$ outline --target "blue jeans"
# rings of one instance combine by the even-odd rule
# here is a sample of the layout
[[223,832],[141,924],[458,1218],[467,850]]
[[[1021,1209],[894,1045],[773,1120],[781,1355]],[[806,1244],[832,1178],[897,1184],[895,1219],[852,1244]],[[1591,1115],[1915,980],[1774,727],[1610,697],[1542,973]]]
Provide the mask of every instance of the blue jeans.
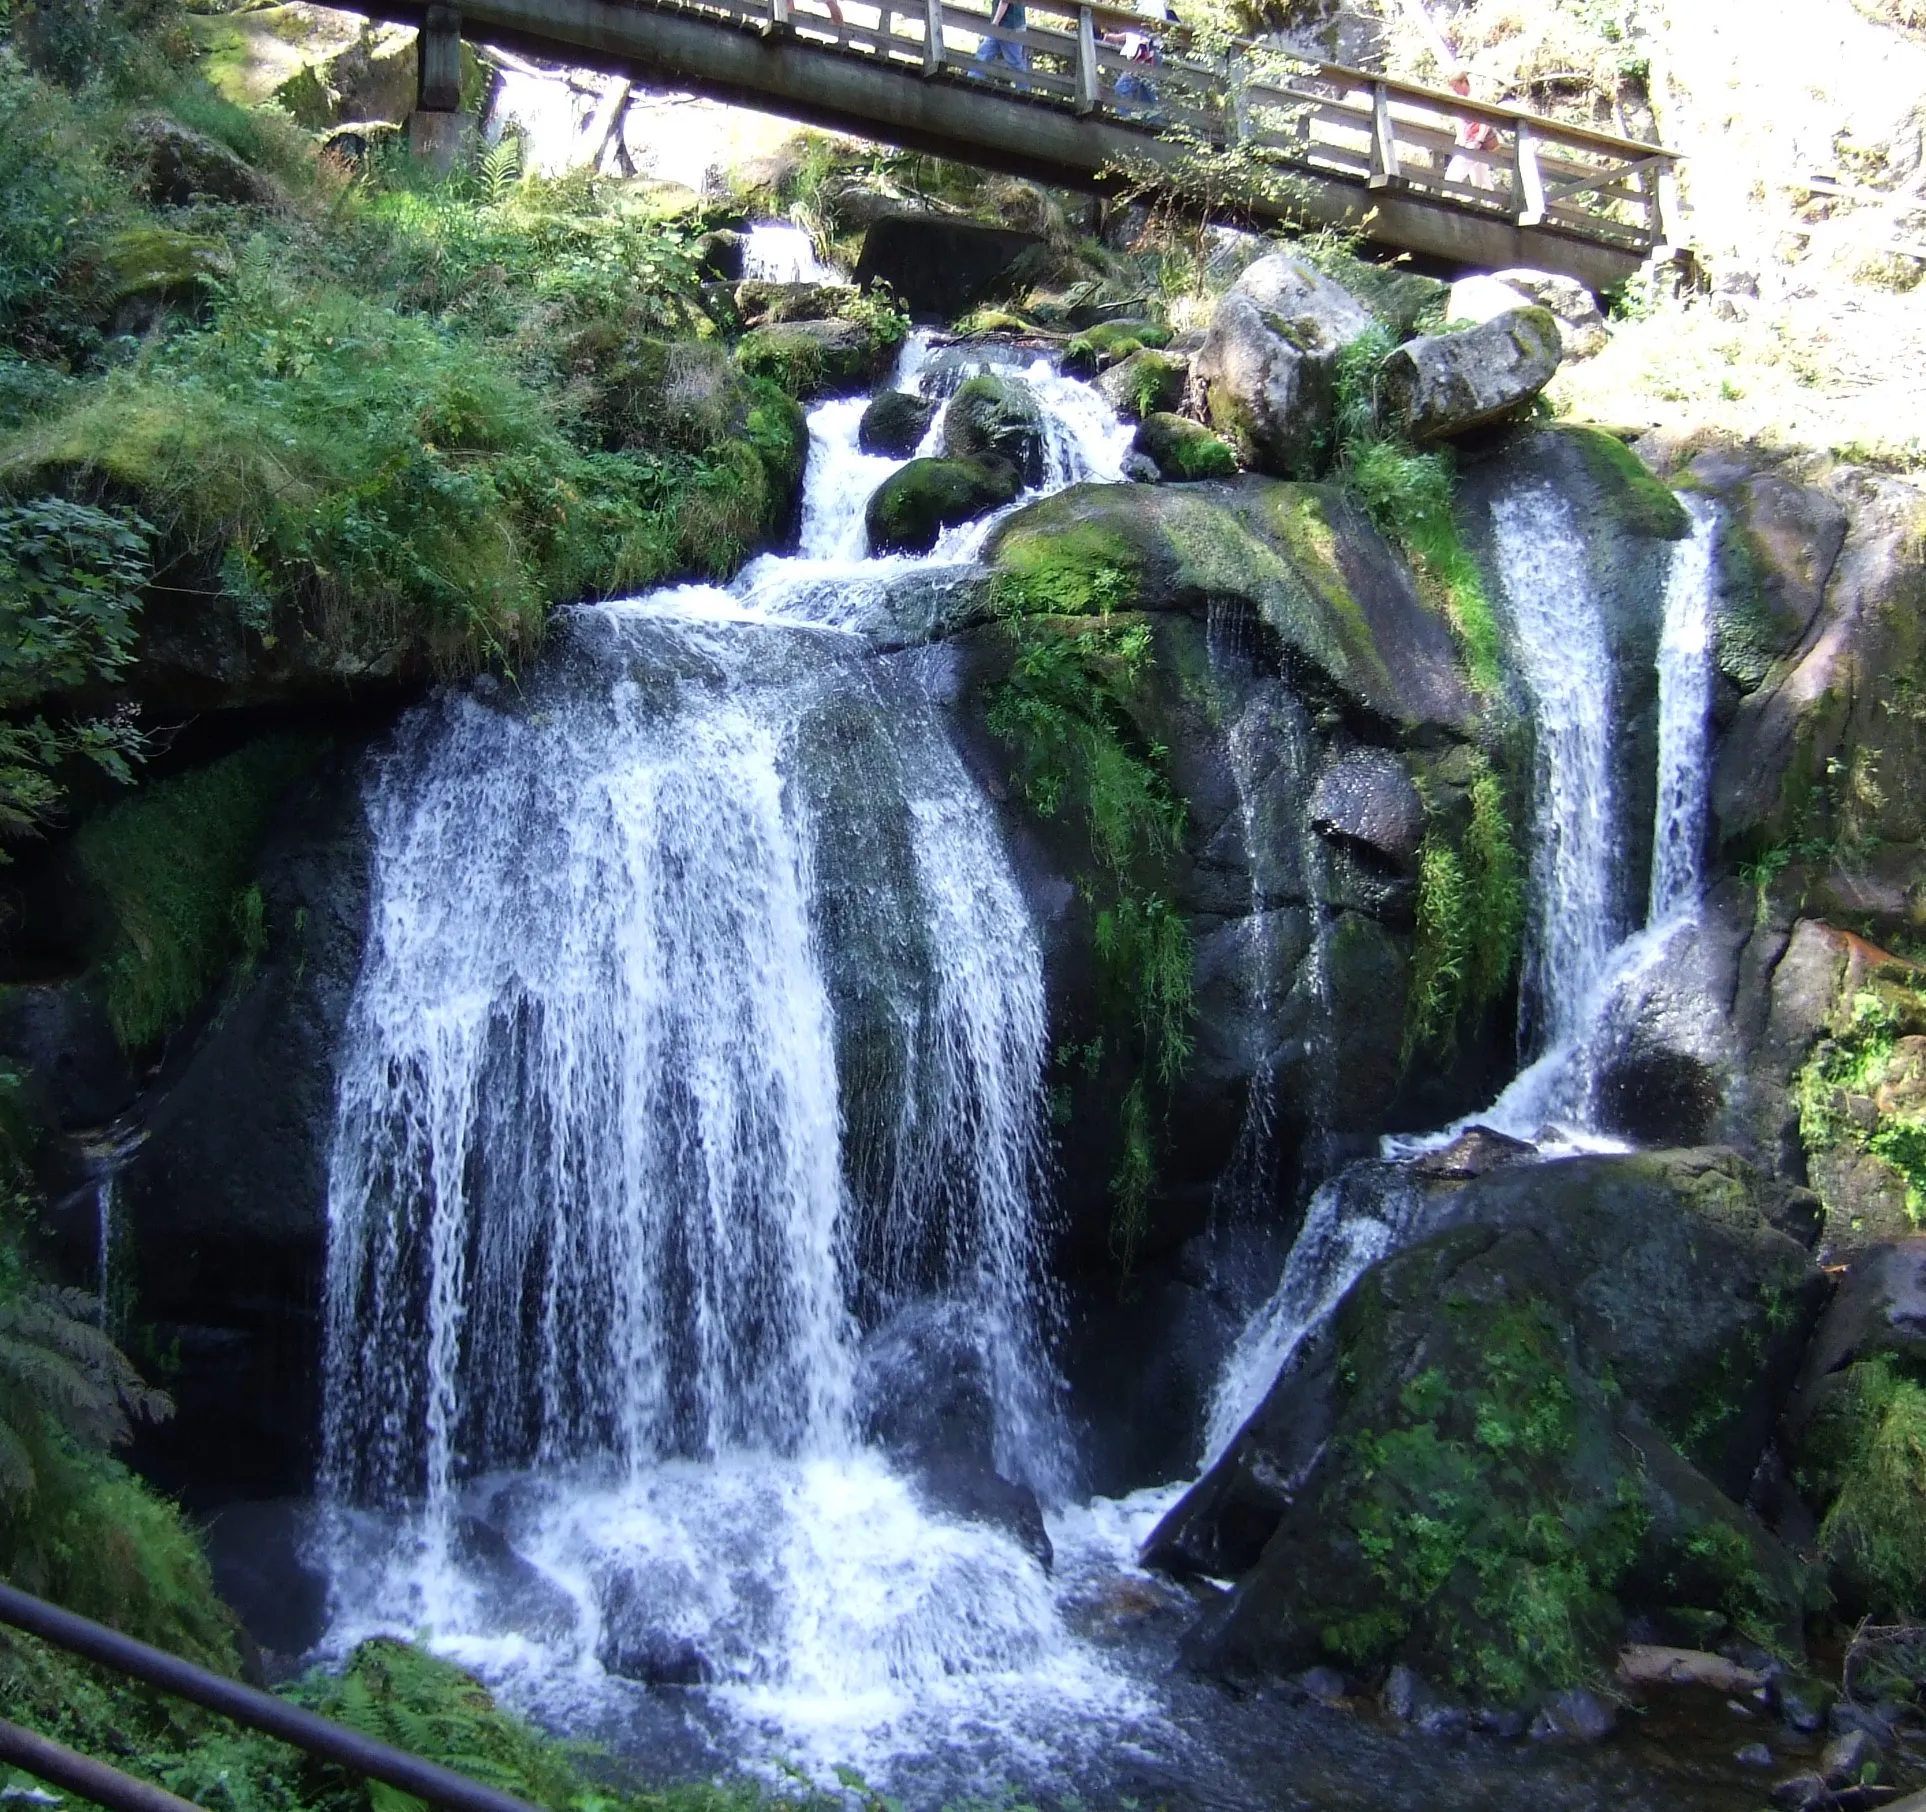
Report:
[[[1020,72],[1027,72],[1028,66],[1027,46],[986,37],[981,43],[975,54],[976,60],[988,64],[1003,63]],[[1027,81],[1019,79],[1017,86],[1027,88]]]

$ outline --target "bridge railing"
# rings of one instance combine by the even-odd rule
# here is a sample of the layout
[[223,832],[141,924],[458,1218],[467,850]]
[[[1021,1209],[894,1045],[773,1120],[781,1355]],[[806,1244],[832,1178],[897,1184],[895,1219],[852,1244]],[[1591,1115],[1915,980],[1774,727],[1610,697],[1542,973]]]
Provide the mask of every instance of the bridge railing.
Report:
[[[1176,129],[1213,148],[1241,145],[1280,167],[1429,199],[1533,228],[1547,228],[1631,250],[1662,249],[1672,236],[1674,154],[1658,146],[1336,64],[1302,61],[1252,42],[1234,40],[1222,54],[1203,54],[1186,32],[1104,6],[1068,0],[1028,0],[1023,26],[993,23],[987,0],[979,8],[938,0],[839,0],[840,21],[822,0],[641,0],[669,11],[707,16],[819,48],[886,62],[937,80],[963,81],[1148,133]],[[1125,34],[1155,48],[1153,61],[1126,54]]]

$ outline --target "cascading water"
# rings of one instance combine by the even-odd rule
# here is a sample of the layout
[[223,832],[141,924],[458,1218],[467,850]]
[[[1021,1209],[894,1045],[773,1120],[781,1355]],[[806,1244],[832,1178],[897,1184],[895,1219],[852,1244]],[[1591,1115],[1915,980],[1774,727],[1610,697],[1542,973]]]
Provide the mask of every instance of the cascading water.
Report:
[[743,274],[746,278],[786,284],[841,283],[844,275],[822,260],[808,231],[789,222],[761,221],[750,223],[744,248]]
[[1384,1140],[1385,1159],[1324,1183],[1313,1198],[1274,1295],[1248,1323],[1220,1374],[1207,1419],[1205,1465],[1223,1453],[1297,1349],[1369,1266],[1418,1229],[1417,1192],[1403,1185],[1398,1161],[1441,1148],[1473,1126],[1486,1126],[1555,1149],[1616,1144],[1595,1131],[1596,1051],[1608,1035],[1616,1006],[1695,915],[1702,886],[1710,749],[1710,604],[1716,588],[1717,511],[1702,499],[1687,500],[1692,532],[1677,547],[1668,578],[1658,656],[1660,723],[1654,849],[1647,925],[1628,936],[1614,924],[1611,669],[1599,608],[1587,585],[1584,551],[1563,501],[1544,488],[1502,496],[1493,507],[1500,575],[1511,606],[1518,663],[1534,708],[1537,748],[1532,834],[1533,909],[1527,929],[1524,991],[1550,1044],[1489,1109],[1431,1134]]
[[[515,696],[485,682],[441,697],[410,718],[371,777],[372,925],[342,1052],[331,1180],[325,1476],[337,1648],[379,1629],[418,1630],[580,1726],[647,1683],[706,1684],[696,1722],[787,1751],[876,1764],[967,1717],[1018,1737],[1028,1719],[1125,1715],[1141,1696],[1066,1631],[1048,1579],[1019,1531],[945,1508],[958,1462],[1001,1502],[1023,1485],[1055,1503],[1071,1480],[1039,1253],[1047,1038],[1040,951],[986,802],[912,673],[851,632],[901,589],[959,568],[986,528],[956,530],[928,560],[863,558],[862,502],[894,464],[855,451],[860,404],[827,403],[813,414],[802,554],[755,562],[730,593],[698,586],[571,612],[556,652]],[[1032,372],[1051,430],[1050,482],[1117,476],[1128,435],[1087,390]],[[920,1469],[876,1435],[935,1389],[978,1390],[989,1414],[984,1451]],[[917,383],[926,344],[907,347],[898,381]]]

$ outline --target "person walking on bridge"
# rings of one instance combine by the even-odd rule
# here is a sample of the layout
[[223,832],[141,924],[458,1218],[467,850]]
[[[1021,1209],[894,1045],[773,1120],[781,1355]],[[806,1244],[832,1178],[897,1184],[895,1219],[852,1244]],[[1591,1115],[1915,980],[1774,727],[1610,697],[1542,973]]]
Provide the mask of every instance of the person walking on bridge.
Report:
[[[1004,63],[1019,72],[1015,86],[1027,90],[1028,50],[1022,43],[987,36],[982,39],[975,54],[978,61],[988,64]],[[1022,0],[994,0],[990,20],[991,24],[1011,31],[1020,32],[1027,30],[1027,14]]]

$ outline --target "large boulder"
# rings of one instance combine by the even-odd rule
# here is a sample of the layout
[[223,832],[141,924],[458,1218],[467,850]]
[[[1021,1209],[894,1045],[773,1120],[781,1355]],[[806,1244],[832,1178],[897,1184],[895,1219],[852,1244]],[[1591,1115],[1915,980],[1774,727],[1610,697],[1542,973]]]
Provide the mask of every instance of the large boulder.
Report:
[[1301,479],[1313,475],[1330,438],[1338,354],[1344,345],[1373,328],[1374,316],[1344,289],[1307,265],[1279,253],[1253,264],[1218,304],[1207,338],[1192,363],[1211,425],[1234,445],[1245,465],[1276,476]]
[[858,446],[865,453],[896,458],[907,458],[914,454],[925,436],[938,408],[936,400],[904,391],[891,389],[883,391],[869,404],[859,423]]
[[858,293],[853,286],[834,283],[780,282],[754,278],[739,281],[733,289],[733,301],[739,323],[746,329],[799,321],[821,321],[835,316],[853,300]]
[[[1720,625],[1721,665],[1752,687],[1736,709],[1713,775],[1713,804],[1721,840],[1739,847],[1799,843],[1891,851],[1926,844],[1926,725],[1912,704],[1926,676],[1926,491],[1899,479],[1852,469],[1772,483],[1737,481],[1714,467],[1705,480],[1731,511]],[[1849,764],[1852,785],[1828,785],[1828,773]],[[1908,912],[1903,886],[1894,901],[1903,924]]]
[[[1685,1633],[1740,1622],[1800,1641],[1800,1579],[1787,1555],[1740,1503],[1827,1287],[1800,1238],[1810,1221],[1798,1199],[1725,1153],[1701,1152],[1505,1165],[1467,1183],[1403,1178],[1415,1243],[1366,1271],[1329,1322],[1300,1348],[1230,1448],[1151,1536],[1145,1558],[1169,1570],[1235,1580],[1232,1591],[1205,1611],[1186,1644],[1192,1663],[1212,1673],[1257,1677],[1333,1661],[1360,1672],[1397,1662],[1485,1701],[1515,1701],[1571,1684],[1606,1660],[1634,1611]],[[1381,1205],[1385,1180],[1370,1167],[1343,1185]]]
[[1020,378],[999,372],[984,372],[965,381],[949,399],[943,422],[943,453],[946,459],[1008,465],[1025,486],[1035,486],[1043,480],[1046,454],[1044,418],[1034,391]]
[[1042,242],[1035,233],[986,226],[949,216],[893,212],[875,219],[866,232],[853,280],[866,288],[873,280],[887,283],[900,303],[916,318],[950,321],[968,311],[997,287],[1024,252]]
[[787,321],[758,327],[743,337],[736,354],[746,373],[771,379],[800,403],[824,396],[865,390],[888,372],[895,356],[893,347],[865,325],[842,319]]
[[1015,498],[1021,486],[1014,470],[1007,465],[946,458],[915,458],[884,481],[871,496],[865,512],[870,548],[876,553],[928,553],[944,529],[971,520]]
[[1518,413],[1551,381],[1561,360],[1558,323],[1547,310],[1533,306],[1506,311],[1473,328],[1417,338],[1396,348],[1382,366],[1379,378],[1380,411],[1386,426],[1416,443],[1447,438]]
[[160,114],[135,115],[124,127],[119,159],[132,170],[138,191],[146,201],[160,206],[184,207],[200,200],[239,206],[266,206],[275,199],[270,185],[242,159],[221,143]]
[[[1494,273],[1495,281],[1516,292],[1526,300],[1548,310],[1558,322],[1565,362],[1578,362],[1596,355],[1609,343],[1609,331],[1594,293],[1573,278],[1527,268],[1514,268]],[[1456,313],[1454,292],[1452,312]]]

